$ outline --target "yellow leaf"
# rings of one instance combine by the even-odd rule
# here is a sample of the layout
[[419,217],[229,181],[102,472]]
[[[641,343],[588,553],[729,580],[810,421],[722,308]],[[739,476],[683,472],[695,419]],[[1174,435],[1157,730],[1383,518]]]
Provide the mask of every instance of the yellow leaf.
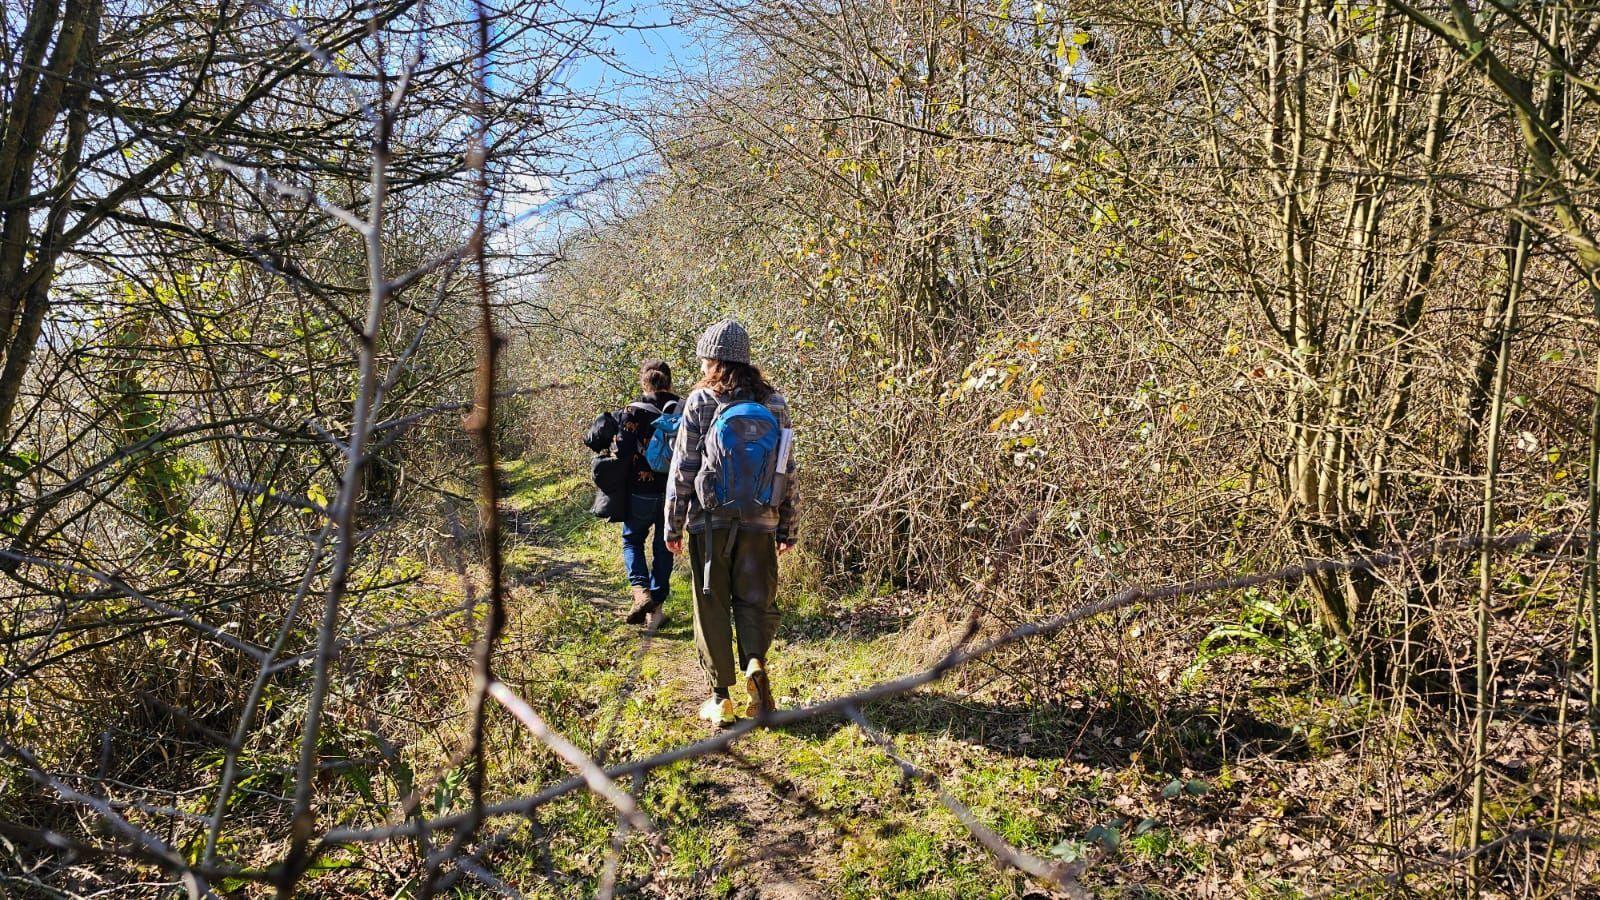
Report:
[[990,433],[994,433],[1014,421],[1022,412],[1016,409],[1010,409],[1002,413],[993,420],[992,420],[987,429]]

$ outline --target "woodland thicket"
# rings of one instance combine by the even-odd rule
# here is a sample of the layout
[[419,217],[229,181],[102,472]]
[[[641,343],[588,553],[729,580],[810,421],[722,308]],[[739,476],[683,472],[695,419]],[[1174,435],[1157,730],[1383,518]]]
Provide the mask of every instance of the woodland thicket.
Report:
[[[1208,659],[1248,650],[1374,707],[1346,738],[1374,780],[1431,737],[1432,797],[1360,782],[1344,789],[1383,811],[1341,818],[1345,845],[1381,844],[1402,855],[1424,820],[1460,814],[1458,837],[1487,815],[1509,833],[1540,831],[1514,882],[1533,894],[1549,872],[1555,818],[1592,805],[1592,771],[1595,629],[1593,558],[1582,536],[1593,520],[1597,284],[1591,188],[1597,105],[1584,76],[1600,37],[1594,10],[1564,5],[1270,3],[763,4],[702,10],[741,51],[728,79],[680,88],[653,123],[662,161],[625,210],[570,243],[548,280],[551,313],[587,337],[536,341],[536,368],[623,393],[622,357],[691,358],[694,330],[724,314],[753,323],[772,380],[793,396],[805,441],[806,540],[823,578],[871,580],[942,597],[938,612],[955,620],[974,607],[997,630],[1121,587],[1270,570],[1300,558],[1406,557],[1394,568],[1313,574],[1291,592],[1178,601],[1084,626],[1009,660],[1004,676],[1036,703],[1100,695],[1163,715],[1187,702]],[[1552,554],[1509,559],[1435,541],[1497,534],[1562,534]]]
[[[501,566],[499,461],[535,457],[581,465],[576,438],[588,419],[627,400],[638,362],[661,357],[692,381],[694,337],[733,315],[751,328],[756,358],[786,395],[798,423],[802,552],[791,583],[830,597],[894,592],[914,608],[930,666],[959,641],[981,641],[1129,588],[1271,573],[1307,560],[1338,563],[1232,590],[1141,601],[1010,643],[947,677],[958,688],[1068,712],[1075,734],[1114,735],[1121,765],[1221,773],[1245,755],[1282,757],[1273,815],[1303,819],[1322,865],[1275,882],[1280,890],[1562,896],[1598,888],[1600,252],[1593,209],[1600,167],[1600,8],[1582,2],[1088,2],[882,0],[689,4],[667,10],[715,48],[715,62],[650,80],[644,99],[608,97],[570,72],[629,21],[609,9],[414,3],[5,0],[0,71],[0,890],[89,892],[159,876],[194,891],[407,890],[423,896],[479,877],[506,834],[487,828],[493,805],[535,795],[570,769],[553,759],[510,776],[494,743],[519,722],[530,730],[553,698],[521,684],[532,726],[496,674],[516,614]],[[542,736],[634,828],[625,794]]]

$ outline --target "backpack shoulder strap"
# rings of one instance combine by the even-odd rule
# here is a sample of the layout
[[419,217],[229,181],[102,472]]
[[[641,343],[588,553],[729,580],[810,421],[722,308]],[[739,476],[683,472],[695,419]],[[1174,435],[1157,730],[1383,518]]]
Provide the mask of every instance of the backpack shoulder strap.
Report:
[[707,425],[715,421],[717,417],[729,404],[708,388],[698,388],[683,402],[683,409],[685,413],[694,403],[696,396],[703,396],[712,408],[711,415],[707,421]]

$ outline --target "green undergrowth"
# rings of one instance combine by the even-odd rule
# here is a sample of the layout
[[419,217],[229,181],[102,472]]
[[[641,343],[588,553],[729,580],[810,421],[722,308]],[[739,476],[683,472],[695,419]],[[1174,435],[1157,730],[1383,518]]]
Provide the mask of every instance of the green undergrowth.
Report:
[[[1031,888],[1017,873],[1003,871],[925,784],[906,782],[897,766],[853,726],[836,719],[752,734],[737,746],[756,772],[725,759],[688,761],[653,771],[645,781],[645,809],[659,830],[654,842],[634,834],[625,840],[619,879],[623,887],[653,871],[670,896],[743,896],[774,868],[760,856],[788,854],[781,868],[838,897],[1013,897]],[[646,756],[708,735],[694,713],[705,689],[693,650],[687,573],[679,569],[667,610],[670,619],[643,660],[638,658],[639,632],[619,622],[626,592],[615,527],[587,516],[587,487],[581,475],[532,461],[506,465],[507,501],[522,524],[508,554],[511,578],[521,585],[507,646],[534,632],[544,650],[503,658],[500,673],[561,731],[608,763]],[[936,689],[873,705],[865,711],[909,759],[937,775],[951,795],[1012,844],[1042,856],[1097,861],[1109,853],[1145,869],[1150,884],[1206,866],[1206,853],[1163,825],[1164,815],[1207,798],[1161,795],[1172,775],[1133,768],[1099,770],[1067,757],[1061,739],[1071,722],[995,692],[958,697]],[[919,668],[929,648],[907,639],[908,614],[884,613],[872,592],[835,598],[794,588],[789,581],[780,597],[786,618],[769,662],[779,703],[787,708],[845,694]],[[544,808],[537,822],[522,826],[496,855],[496,870],[537,896],[564,897],[591,893],[599,881],[617,823],[610,810],[587,794],[576,794]],[[776,830],[810,835],[799,850],[768,847]],[[526,793],[540,784],[506,786]]]

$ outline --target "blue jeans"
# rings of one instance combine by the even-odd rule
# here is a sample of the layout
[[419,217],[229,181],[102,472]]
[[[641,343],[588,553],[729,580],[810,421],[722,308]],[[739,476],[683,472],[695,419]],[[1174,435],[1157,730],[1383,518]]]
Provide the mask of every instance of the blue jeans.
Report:
[[[631,586],[647,588],[656,603],[663,602],[669,594],[673,557],[666,547],[664,528],[664,495],[633,495],[629,499],[628,515],[622,526],[622,553]],[[646,557],[645,541],[654,529],[653,551],[654,565],[650,565]]]

